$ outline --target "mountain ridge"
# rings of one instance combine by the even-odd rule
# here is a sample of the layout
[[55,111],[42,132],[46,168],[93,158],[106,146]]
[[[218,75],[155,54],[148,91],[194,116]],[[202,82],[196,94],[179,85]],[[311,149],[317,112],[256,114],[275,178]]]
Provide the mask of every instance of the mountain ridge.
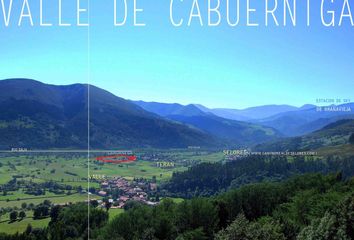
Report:
[[[189,126],[164,119],[152,113],[148,112],[126,100],[94,86],[85,84],[77,84],[61,86],[51,85],[28,79],[9,79],[0,81],[0,109],[2,113],[0,117],[0,147],[5,150],[12,147],[39,148],[87,148],[88,120],[88,98],[90,102],[90,144],[92,148],[153,147],[185,147],[192,145],[213,147],[220,144],[219,140],[199,130],[190,128]],[[88,86],[90,90],[90,99],[88,96]]]
[[[148,111],[158,114],[172,120],[190,125],[210,134],[234,143],[240,146],[246,146],[274,139],[280,136],[280,134],[272,128],[266,127],[251,123],[228,119],[223,118],[209,112],[204,112],[199,107],[194,104],[184,105],[179,104],[177,105],[173,104],[157,103],[156,102],[152,103],[139,101],[140,102],[134,102]],[[161,112],[162,107],[166,105],[165,109],[169,109],[173,111]]]
[[354,131],[354,119],[342,119],[332,123],[328,124],[320,129],[308,134],[301,136],[284,138],[282,139],[258,145],[253,150],[260,151],[307,151],[311,150],[312,151],[320,148],[337,146],[344,145],[349,143],[349,137]]

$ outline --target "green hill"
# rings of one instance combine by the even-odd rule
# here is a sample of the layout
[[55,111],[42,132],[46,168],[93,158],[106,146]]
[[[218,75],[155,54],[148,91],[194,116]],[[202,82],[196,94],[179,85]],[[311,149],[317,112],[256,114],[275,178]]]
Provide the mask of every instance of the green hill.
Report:
[[349,138],[352,133],[354,133],[354,120],[350,119],[344,119],[330,124],[315,132],[302,136],[298,137],[286,138],[279,140],[256,146],[255,149],[259,151],[301,151],[313,150],[326,147],[335,146],[341,145],[349,143]]
[[[81,84],[62,86],[48,85],[37,81],[25,79],[0,80],[0,149],[8,149],[13,147],[36,148],[44,149],[53,148],[88,148],[88,127],[90,127],[90,144],[92,148],[164,147],[186,147],[190,145],[205,146],[214,146],[219,143],[215,138],[201,131],[189,127],[185,125],[166,120],[154,114],[148,112],[127,100],[118,97],[102,89],[92,86]],[[88,87],[90,94],[88,99]]]

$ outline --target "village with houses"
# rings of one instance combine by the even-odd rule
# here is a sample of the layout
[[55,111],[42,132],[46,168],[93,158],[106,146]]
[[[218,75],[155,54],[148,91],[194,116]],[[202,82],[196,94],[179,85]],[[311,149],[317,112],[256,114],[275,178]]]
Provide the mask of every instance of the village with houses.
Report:
[[[96,199],[93,201],[97,201],[96,205],[103,208],[112,208],[125,209],[126,204],[133,201],[152,206],[159,204],[161,195],[158,190],[157,178],[161,179],[163,172],[175,170],[179,167],[181,168],[194,165],[201,160],[185,158],[185,152],[172,154],[163,152],[148,152],[135,154],[130,150],[126,150],[124,151],[115,151],[109,152],[103,157],[96,158],[95,165],[97,170],[103,166],[113,166],[117,164],[120,167],[133,167],[135,163],[126,162],[125,158],[133,156],[137,156],[132,162],[136,159],[140,162],[148,163],[148,166],[160,170],[156,171],[156,175],[151,178],[151,175],[138,178],[132,178],[124,175],[117,176],[119,175],[99,175],[95,174],[90,176],[90,182],[97,183],[99,187],[91,188],[89,189],[90,199]],[[198,156],[202,153],[191,151],[187,153],[191,156]]]
[[156,194],[157,190],[157,184],[152,182],[145,179],[134,179],[133,181],[129,181],[123,177],[118,176],[109,179],[105,177],[101,180],[97,180],[100,184],[99,190],[90,190],[90,195],[94,194],[100,196],[103,200],[96,200],[99,206],[103,208],[107,208],[107,204],[111,208],[116,208],[123,209],[128,201],[133,201],[152,206],[159,204],[159,199]]

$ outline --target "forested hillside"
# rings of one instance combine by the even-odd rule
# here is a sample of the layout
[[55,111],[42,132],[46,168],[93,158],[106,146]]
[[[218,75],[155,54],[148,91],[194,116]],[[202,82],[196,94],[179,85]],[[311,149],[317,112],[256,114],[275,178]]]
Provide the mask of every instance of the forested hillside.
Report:
[[320,159],[316,157],[304,156],[287,157],[285,156],[250,156],[239,160],[226,163],[205,163],[194,166],[183,172],[178,172],[174,173],[170,181],[163,186],[164,193],[170,196],[184,197],[188,198],[196,196],[210,196],[224,191],[230,188],[236,188],[246,184],[265,181],[280,181],[295,175],[307,173],[328,173],[341,171],[346,178],[354,176],[354,162],[352,157],[328,157],[325,159]]
[[[280,183],[262,183],[247,185],[214,197],[206,198],[195,198],[178,203],[168,199],[163,200],[159,206],[154,207],[138,204],[131,204],[131,208],[109,222],[107,212],[90,206],[90,239],[105,240],[145,240],[149,239],[160,240],[173,239],[184,240],[231,240],[235,239],[246,240],[283,240],[351,239],[354,232],[354,179],[343,180],[341,173],[330,175],[313,174],[296,177]],[[86,219],[88,213],[86,204],[80,204],[63,207],[57,206],[51,208],[51,221],[47,229],[33,229],[29,226],[25,233],[11,236],[4,234],[0,235],[0,240],[79,239],[86,239],[88,235],[87,223]]]
[[[62,148],[86,148],[88,143],[88,119],[90,124],[90,144],[92,148],[103,148],[160,147],[164,148],[173,147],[186,147],[191,145],[216,147],[220,142],[213,137],[199,130],[164,119],[146,111],[136,105],[109,92],[91,85],[77,84],[62,86],[51,85],[28,79],[0,80],[0,149],[23,148],[35,149]],[[91,94],[88,99],[88,87]]]

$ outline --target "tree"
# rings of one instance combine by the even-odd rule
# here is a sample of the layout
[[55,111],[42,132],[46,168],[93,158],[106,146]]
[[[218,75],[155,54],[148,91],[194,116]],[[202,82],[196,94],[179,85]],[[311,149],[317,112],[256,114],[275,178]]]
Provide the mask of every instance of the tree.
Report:
[[33,219],[39,219],[41,216],[41,211],[39,207],[36,207],[33,211]]
[[140,202],[132,200],[128,200],[125,204],[124,206],[124,210],[126,211],[132,208],[134,208],[138,207],[142,205]]
[[[139,205],[141,206],[136,206],[116,217],[111,221],[109,223],[105,229],[103,233],[102,239],[142,239],[144,234],[145,237],[150,234],[145,233],[142,231],[143,229],[147,230],[152,228],[152,224],[158,219],[153,219],[152,213],[153,209],[144,205]],[[170,238],[164,238],[167,239],[172,239]]]
[[197,229],[184,232],[183,234],[179,236],[176,240],[206,240],[208,239],[205,235],[202,228],[197,228]]
[[[48,229],[49,233],[52,237],[51,239],[55,240],[64,239],[87,239],[88,227],[87,223],[88,217],[88,205],[83,203],[75,204],[61,208],[59,214],[56,218],[52,218]],[[90,208],[90,214],[89,212],[90,220],[90,230],[94,231],[97,227],[103,227],[107,223],[108,219],[108,213],[100,209],[96,209]],[[96,239],[94,236],[92,239]]]
[[106,211],[109,211],[110,207],[111,209],[112,203],[108,201],[107,201],[105,204]]
[[16,220],[18,216],[18,212],[16,211],[12,211],[10,214],[10,221],[15,221]]
[[96,200],[91,200],[90,202],[92,207],[95,208],[99,205],[98,201]]
[[39,205],[34,209],[33,216],[34,219],[37,219],[45,217],[49,215],[49,207],[45,205],[41,204],[42,205]]
[[52,221],[56,221],[59,216],[60,211],[61,207],[62,206],[57,205],[55,206],[53,206],[50,211],[50,216]]
[[22,210],[19,214],[19,218],[22,219],[24,219],[26,217],[26,213],[23,211]]
[[70,239],[74,239],[78,237],[79,235],[79,233],[77,229],[75,228],[77,227],[71,226],[66,226],[65,229],[64,233],[64,237],[65,239],[69,238]]
[[22,210],[23,209],[26,209],[27,207],[27,203],[25,202],[24,201],[21,205]]
[[51,201],[46,199],[46,200],[43,201],[43,203],[44,205],[49,207],[51,205]]
[[33,229],[31,224],[28,224],[26,229],[25,232],[25,233],[29,235],[32,231]]
[[270,219],[266,219],[261,222],[249,222],[242,213],[237,216],[236,220],[225,229],[216,234],[215,239],[218,240],[237,240],[241,239],[246,240],[284,240],[286,239],[281,230],[280,225]]
[[95,228],[100,228],[104,226],[107,223],[108,219],[108,213],[103,211],[104,210],[93,208],[95,209],[90,209],[90,227],[94,229]]
[[209,238],[212,236],[218,225],[218,211],[215,205],[213,205],[211,201],[207,199],[201,198],[196,198],[189,201],[184,201],[178,205],[177,227],[183,232],[191,228],[193,229],[202,228],[205,235]]
[[90,187],[89,190],[90,193],[95,194],[96,193],[96,189],[94,187]]
[[353,239],[350,237],[354,236],[354,222],[353,218],[354,212],[354,195],[351,195],[338,204],[336,208],[331,211],[327,211],[322,218],[314,220],[311,225],[303,229],[298,236],[297,240],[317,240],[338,239],[342,239],[346,240]]
[[218,240],[224,240],[228,239],[232,240],[241,239],[251,239],[250,233],[248,228],[249,222],[242,213],[236,218],[231,225],[230,225],[225,229],[216,234],[215,239]]
[[354,133],[352,133],[349,138],[349,142],[350,144],[354,144]]

